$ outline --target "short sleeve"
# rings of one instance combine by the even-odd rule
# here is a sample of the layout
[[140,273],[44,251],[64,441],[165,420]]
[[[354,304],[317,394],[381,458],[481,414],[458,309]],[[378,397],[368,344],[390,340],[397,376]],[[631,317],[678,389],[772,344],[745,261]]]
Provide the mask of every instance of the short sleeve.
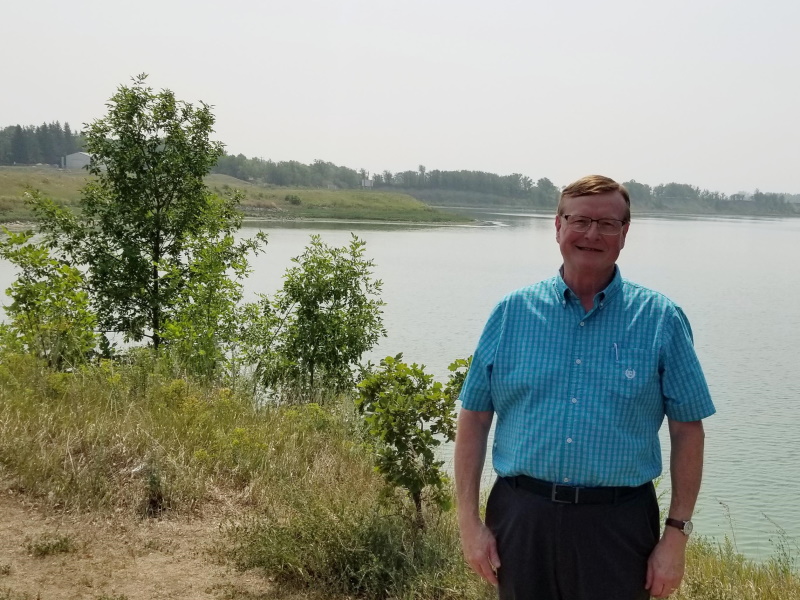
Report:
[[474,354],[470,369],[459,396],[463,408],[475,411],[493,411],[494,407],[492,399],[492,371],[499,342],[503,328],[506,303],[501,301],[493,310],[485,326]]
[[692,331],[687,317],[679,307],[675,306],[673,313],[669,316],[660,359],[661,384],[667,418],[682,422],[697,421],[716,413],[710,394],[707,383],[694,348]]

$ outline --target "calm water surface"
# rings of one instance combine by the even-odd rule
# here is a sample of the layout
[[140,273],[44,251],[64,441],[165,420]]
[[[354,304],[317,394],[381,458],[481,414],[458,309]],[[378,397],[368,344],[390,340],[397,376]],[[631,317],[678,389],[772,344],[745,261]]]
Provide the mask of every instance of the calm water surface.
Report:
[[[715,539],[734,538],[738,550],[755,559],[772,555],[778,527],[783,527],[794,544],[800,543],[800,416],[797,408],[800,397],[800,311],[794,303],[800,294],[800,270],[794,261],[800,241],[800,220],[691,219],[635,218],[618,264],[624,277],[665,293],[684,308],[693,326],[696,345],[719,413],[706,420],[706,456],[704,481],[694,522],[697,533]],[[550,215],[487,214],[482,217],[494,225],[467,227],[392,227],[376,225],[294,224],[290,226],[250,223],[242,232],[246,237],[261,229],[270,234],[268,251],[259,258],[247,286],[248,295],[275,292],[291,257],[300,254],[312,233],[319,233],[329,244],[346,244],[352,231],[367,241],[367,254],[375,260],[377,274],[383,281],[387,337],[371,355],[372,360],[402,352],[407,360],[425,364],[431,372],[444,379],[451,360],[471,354],[492,306],[507,292],[555,274],[561,261]],[[0,285],[4,290],[14,278],[7,264],[0,264]],[[487,464],[485,484],[492,482],[491,467]],[[451,447],[443,455],[450,465]]]

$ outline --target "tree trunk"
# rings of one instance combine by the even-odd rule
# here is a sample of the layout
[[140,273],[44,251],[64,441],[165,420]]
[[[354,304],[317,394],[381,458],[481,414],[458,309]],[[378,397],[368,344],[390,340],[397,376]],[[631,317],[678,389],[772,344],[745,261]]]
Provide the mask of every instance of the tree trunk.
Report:
[[412,499],[413,499],[416,511],[416,519],[417,527],[421,530],[425,528],[425,524],[422,509],[421,492],[412,492]]

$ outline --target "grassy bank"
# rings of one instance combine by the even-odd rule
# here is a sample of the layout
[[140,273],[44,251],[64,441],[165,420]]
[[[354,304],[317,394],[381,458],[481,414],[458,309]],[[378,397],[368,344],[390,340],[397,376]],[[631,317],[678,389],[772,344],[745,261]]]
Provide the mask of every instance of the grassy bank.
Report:
[[[201,519],[209,506],[226,506],[206,543],[215,558],[256,576],[271,595],[243,595],[229,589],[215,598],[340,598],[493,599],[493,591],[468,572],[460,556],[454,511],[426,514],[427,527],[420,531],[414,524],[413,508],[405,498],[387,492],[362,442],[360,423],[345,398],[322,405],[257,406],[243,387],[196,384],[181,377],[166,363],[142,354],[128,364],[106,362],[71,373],[52,373],[25,356],[7,356],[0,364],[0,477],[17,497],[26,498],[50,515],[83,514],[101,522],[109,515],[126,514],[140,519],[141,527],[185,516]],[[692,541],[686,582],[677,598],[684,600],[800,600],[800,584],[789,561],[780,557],[762,566],[750,563],[727,547]],[[87,554],[103,554],[93,539],[77,544],[59,530],[19,544],[21,553],[57,554],[63,566]],[[4,594],[4,578],[14,577],[14,567],[0,564],[0,598],[25,598]],[[124,597],[98,591],[85,597]]]
[[107,363],[72,373],[49,373],[27,357],[7,357],[0,366],[0,475],[17,494],[22,494],[52,513],[126,514],[147,518],[202,514],[206,506],[219,503],[229,506],[213,545],[216,555],[241,569],[250,570],[286,590],[325,591],[328,598],[356,595],[368,598],[487,598],[488,589],[469,575],[462,563],[452,514],[430,515],[426,531],[415,529],[413,508],[402,496],[387,495],[382,479],[373,471],[371,458],[360,439],[360,425],[346,401],[298,406],[256,406],[244,391],[223,387],[195,385],[174,375],[167,364],[142,356],[131,365]]
[[[259,186],[224,175],[215,174],[206,177],[206,183],[213,192],[227,195],[238,189],[243,195],[241,207],[247,216],[271,219],[307,219],[311,218],[438,223],[463,223],[471,220],[458,214],[434,209],[407,194],[364,190],[339,190],[267,187]],[[68,171],[47,167],[0,167],[0,222],[31,220],[33,216],[23,201],[24,192],[30,187],[39,190],[59,203],[68,206],[75,206],[80,198],[80,191],[90,176],[84,171]]]
[[23,195],[27,188],[31,187],[39,190],[48,196],[67,206],[74,206],[80,198],[80,190],[87,180],[87,173],[83,171],[64,171],[48,167],[12,167],[0,166],[0,222],[19,221],[31,220],[32,216],[30,211],[23,202]]

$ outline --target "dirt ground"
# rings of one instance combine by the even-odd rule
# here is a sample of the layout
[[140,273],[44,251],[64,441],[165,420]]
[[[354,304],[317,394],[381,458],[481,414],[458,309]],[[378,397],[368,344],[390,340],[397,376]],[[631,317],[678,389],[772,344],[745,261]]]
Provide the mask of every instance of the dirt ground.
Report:
[[[188,518],[141,519],[122,517],[47,513],[7,487],[0,485],[0,600],[149,600],[172,599],[247,600],[275,599],[286,600],[307,598],[278,592],[263,575],[256,573],[241,573],[222,563],[213,549],[220,536],[220,514]],[[59,541],[72,547],[67,551],[56,551]]]

